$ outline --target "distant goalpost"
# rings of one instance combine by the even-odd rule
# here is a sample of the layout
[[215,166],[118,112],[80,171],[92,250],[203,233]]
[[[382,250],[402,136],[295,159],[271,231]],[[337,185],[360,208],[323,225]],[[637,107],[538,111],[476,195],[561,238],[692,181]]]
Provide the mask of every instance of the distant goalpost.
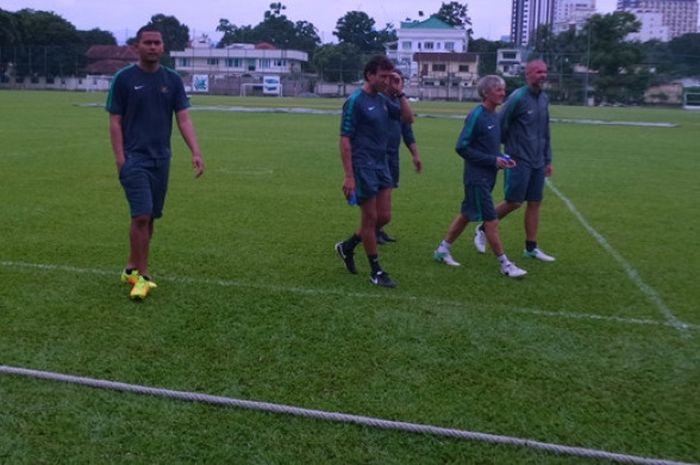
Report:
[[683,98],[683,108],[687,110],[700,110],[700,88],[696,87],[697,88],[688,88],[684,89]]

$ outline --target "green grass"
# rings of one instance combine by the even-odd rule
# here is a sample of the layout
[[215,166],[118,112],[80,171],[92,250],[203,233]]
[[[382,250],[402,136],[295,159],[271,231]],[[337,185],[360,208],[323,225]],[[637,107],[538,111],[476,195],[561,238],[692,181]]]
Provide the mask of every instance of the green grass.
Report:
[[[401,187],[394,195],[394,222],[387,228],[400,241],[380,249],[383,264],[401,286],[396,290],[374,289],[367,282],[367,262],[358,255],[359,277],[346,273],[331,247],[357,227],[357,212],[342,199],[337,116],[192,112],[208,168],[203,178],[194,180],[185,146],[175,134],[173,169],[164,218],[157,223],[150,262],[159,286],[143,304],[131,303],[117,277],[127,255],[128,209],[116,176],[104,110],[76,105],[104,101],[103,94],[2,92],[0,102],[5,117],[0,128],[0,364],[492,433],[687,462],[700,462],[700,316],[697,277],[700,272],[700,218],[697,214],[700,114],[672,110],[553,107],[552,116],[627,121],[668,121],[679,125],[673,129],[552,124],[555,165],[553,183],[680,320],[694,326],[684,332],[666,324],[664,314],[549,189],[543,206],[540,244],[558,258],[554,265],[521,260],[522,213],[516,212],[500,226],[506,249],[531,274],[519,283],[500,277],[494,257],[473,252],[470,230],[453,248],[461,269],[438,266],[430,257],[462,201],[461,163],[452,148],[463,123],[453,119],[419,119],[414,127],[426,170],[416,176],[404,155]],[[435,464],[586,464],[600,461],[555,456],[527,449],[431,437],[103,391],[0,374],[0,464],[70,463]],[[338,109],[341,100],[247,99],[195,96],[194,105],[271,105]],[[464,114],[473,104],[418,102],[418,113]]]

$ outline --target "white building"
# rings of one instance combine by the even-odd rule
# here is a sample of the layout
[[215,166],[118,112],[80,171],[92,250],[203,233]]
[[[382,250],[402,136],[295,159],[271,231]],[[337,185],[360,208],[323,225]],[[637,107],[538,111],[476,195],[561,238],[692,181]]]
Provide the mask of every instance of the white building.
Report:
[[625,40],[644,42],[655,39],[664,42],[670,40],[670,35],[668,26],[664,25],[663,14],[654,10],[634,9],[630,9],[629,12],[635,15],[636,19],[641,22],[640,32],[628,34]]
[[415,53],[466,53],[468,48],[468,37],[465,29],[452,26],[435,17],[422,21],[416,21],[402,22],[397,32],[398,41],[387,45],[386,55],[395,62],[397,66],[406,76],[413,77],[417,76],[419,72],[418,65],[414,59]]
[[496,67],[499,72],[505,76],[512,77],[517,76],[522,74],[524,70],[526,62],[528,50],[525,48],[516,48],[512,49],[497,49],[497,62]]
[[296,50],[280,50],[267,43],[255,44],[235,44],[222,48],[213,48],[204,36],[183,51],[171,51],[170,55],[175,61],[175,67],[177,71],[189,74],[226,75],[282,75],[294,73],[300,73],[302,64],[308,61],[308,53]]
[[588,19],[596,13],[596,5],[595,0],[557,0],[554,4],[554,10],[552,30],[554,34],[559,34],[574,28],[578,31],[582,29]]
[[662,24],[668,28],[668,40],[689,33],[694,33],[698,32],[698,0],[617,0],[617,11],[628,11],[633,13],[636,11],[652,11],[662,14]]

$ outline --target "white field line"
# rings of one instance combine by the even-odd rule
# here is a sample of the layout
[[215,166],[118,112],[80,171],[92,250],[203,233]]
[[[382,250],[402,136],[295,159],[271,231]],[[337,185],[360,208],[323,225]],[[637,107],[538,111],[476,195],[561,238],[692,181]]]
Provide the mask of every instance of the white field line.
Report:
[[[361,299],[376,299],[406,301],[420,303],[431,306],[466,308],[480,304],[452,300],[434,299],[435,298],[386,293],[381,295],[374,293],[348,292],[344,290],[293,287],[254,283],[232,280],[205,278],[196,278],[159,275],[158,281],[193,284],[201,284],[225,287],[231,287],[255,289],[304,295],[333,295]],[[650,325],[675,327],[671,322],[656,320],[628,318],[584,313],[575,313],[563,311],[549,311],[533,308],[514,308],[502,306],[505,311],[523,314],[556,318],[598,321],[637,325]],[[116,277],[118,272],[92,268],[84,268],[67,265],[43,264],[8,261],[0,261],[0,266],[8,268],[78,273]],[[686,329],[700,330],[700,325],[687,324]]]
[[583,226],[596,240],[623,268],[629,278],[656,307],[663,315],[669,324],[679,330],[685,330],[689,328],[689,325],[679,320],[665,303],[656,291],[642,280],[638,272],[605,238],[605,237],[592,227],[581,213],[576,208],[571,200],[558,190],[548,178],[546,181],[548,186],[565,204]]

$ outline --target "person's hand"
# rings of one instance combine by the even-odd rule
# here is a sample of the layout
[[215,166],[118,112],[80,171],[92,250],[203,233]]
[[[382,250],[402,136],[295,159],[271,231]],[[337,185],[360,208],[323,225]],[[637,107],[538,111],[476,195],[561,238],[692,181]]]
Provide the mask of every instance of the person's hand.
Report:
[[512,158],[508,157],[508,158],[500,156],[496,158],[496,164],[499,169],[506,169],[515,167],[518,164]]
[[547,164],[545,168],[545,176],[547,177],[551,177],[553,174],[553,167],[551,164]]
[[346,199],[350,199],[350,198],[352,194],[355,190],[356,189],[356,185],[354,177],[350,176],[350,177],[346,176],[344,179],[343,185],[342,187],[343,193]]
[[123,158],[117,159],[116,160],[116,164],[118,176],[120,174],[123,167],[125,163],[125,158],[121,157]]
[[415,156],[411,158],[415,169],[417,173],[421,173],[423,166],[421,158],[419,156]]
[[391,96],[396,96],[403,92],[403,81],[400,75],[396,72],[392,72],[389,78],[389,89],[388,91]]
[[204,172],[204,163],[202,157],[200,153],[195,153],[192,157],[192,166],[195,172],[195,178],[199,178]]

